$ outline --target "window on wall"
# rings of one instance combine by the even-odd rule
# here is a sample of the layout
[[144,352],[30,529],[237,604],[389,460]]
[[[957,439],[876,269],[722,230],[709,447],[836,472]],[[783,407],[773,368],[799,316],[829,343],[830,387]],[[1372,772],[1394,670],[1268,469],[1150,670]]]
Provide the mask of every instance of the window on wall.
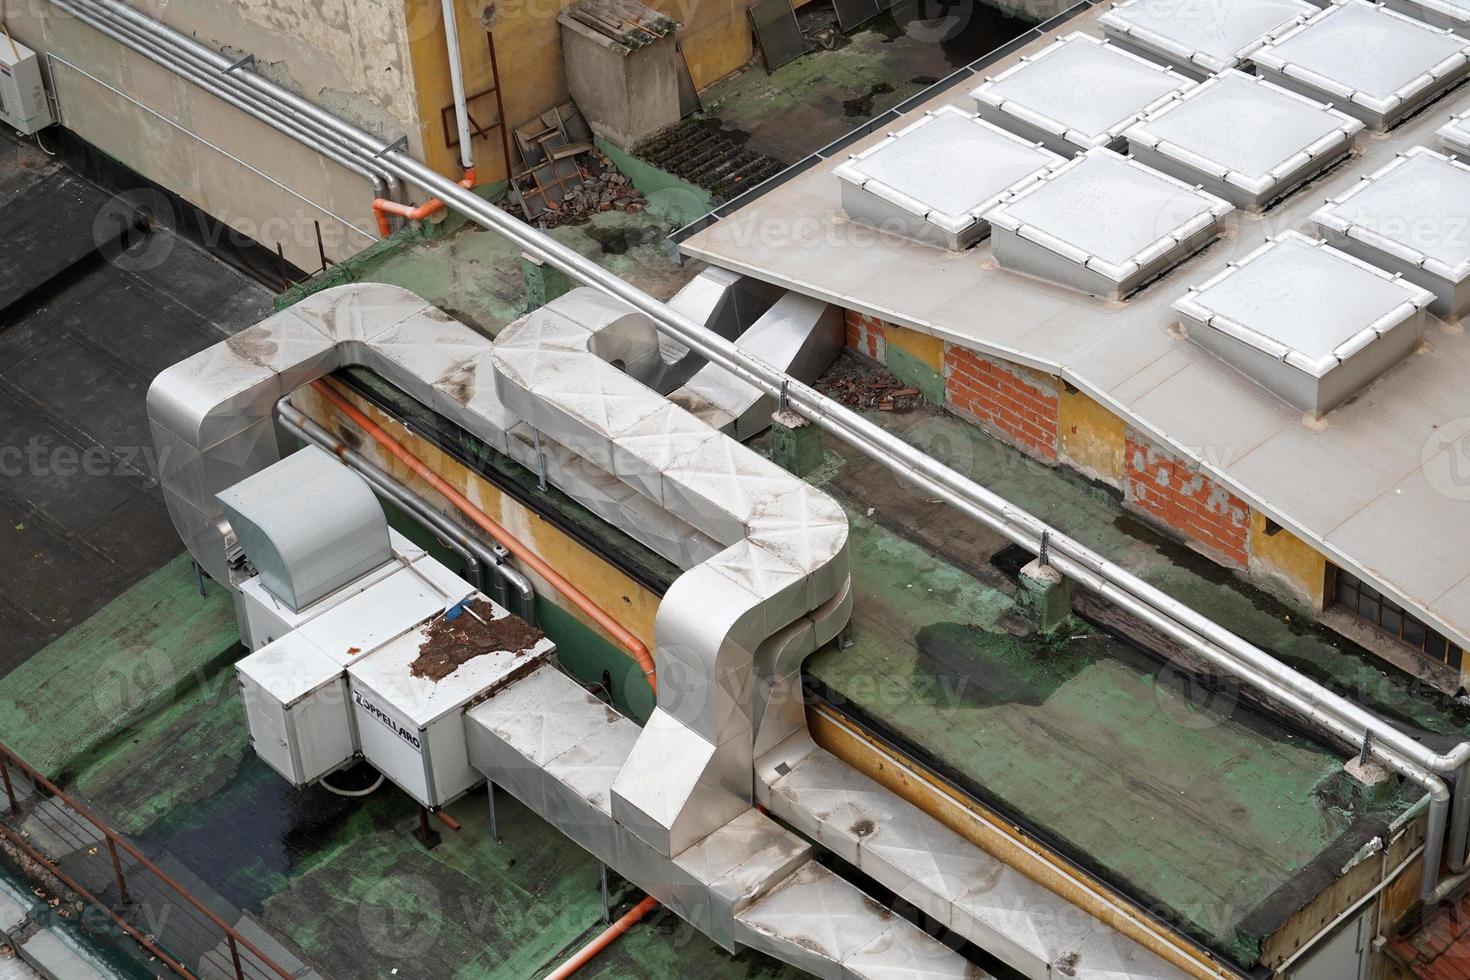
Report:
[[1461,648],[1405,611],[1397,604],[1357,577],[1341,569],[1334,569],[1334,596],[1335,604],[1436,661],[1458,670],[1464,653]]

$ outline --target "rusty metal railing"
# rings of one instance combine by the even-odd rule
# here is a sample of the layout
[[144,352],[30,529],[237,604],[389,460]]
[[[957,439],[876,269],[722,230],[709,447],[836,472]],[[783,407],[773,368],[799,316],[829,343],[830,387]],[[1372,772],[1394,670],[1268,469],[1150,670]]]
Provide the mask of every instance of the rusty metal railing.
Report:
[[[117,906],[104,900],[60,865],[60,857],[46,854],[24,832],[0,818],[0,835],[82,900],[102,912],[141,948],[178,976],[195,980],[197,967],[214,955],[222,961],[208,965],[240,980],[292,980],[296,975],[277,963],[196,898],[131,843],[0,742],[0,778],[11,818],[29,816],[57,840],[78,842],[83,847],[95,839],[98,845],[85,853],[107,862],[118,891]],[[214,939],[213,948],[206,946],[194,970],[164,948],[157,938],[142,931],[125,915],[135,896],[146,889],[151,899],[167,903],[187,916],[194,941]],[[24,809],[16,784],[16,772],[35,786],[37,805]],[[48,809],[42,805],[48,797],[65,805]],[[125,872],[123,854],[137,863]],[[228,963],[218,948],[221,943],[228,953]]]

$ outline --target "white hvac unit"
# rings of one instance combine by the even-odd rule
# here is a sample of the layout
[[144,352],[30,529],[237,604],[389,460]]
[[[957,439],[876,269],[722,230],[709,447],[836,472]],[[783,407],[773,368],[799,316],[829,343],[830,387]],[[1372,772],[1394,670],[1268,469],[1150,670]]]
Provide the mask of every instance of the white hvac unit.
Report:
[[[299,788],[351,762],[359,748],[352,710],[348,703],[346,671],[351,664],[379,650],[475,591],[440,563],[404,542],[407,547],[395,547],[395,560],[387,565],[388,575],[375,570],[344,589],[333,604],[236,663],[251,740],[261,758]],[[253,592],[244,590],[246,606],[260,620],[280,611],[261,605]],[[417,553],[418,561],[406,560]]]
[[[420,803],[431,808],[444,806],[481,782],[484,776],[470,764],[464,718],[465,709],[534,671],[554,653],[553,643],[543,636],[526,650],[487,650],[458,665],[450,674],[438,679],[414,674],[413,663],[442,640],[425,623],[350,664],[347,671],[352,705],[363,758]],[[499,622],[513,614],[480,595],[474,606],[488,622]]]
[[54,118],[43,80],[38,57],[34,52],[7,35],[0,36],[0,121],[24,135],[30,135],[53,124]]

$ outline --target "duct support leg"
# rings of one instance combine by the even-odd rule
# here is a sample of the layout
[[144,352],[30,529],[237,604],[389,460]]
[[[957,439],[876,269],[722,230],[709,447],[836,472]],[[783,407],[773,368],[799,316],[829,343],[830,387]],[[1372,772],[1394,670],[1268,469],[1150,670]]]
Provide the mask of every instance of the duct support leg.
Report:
[[529,313],[560,297],[571,290],[572,286],[570,279],[564,272],[527,253],[522,253],[521,260],[526,300],[525,312]]
[[442,841],[442,837],[432,826],[430,820],[430,812],[427,807],[419,806],[419,825],[414,834],[426,849],[432,849],[438,846]]
[[488,805],[492,840],[497,846],[502,842],[499,834],[496,807],[496,784],[492,781],[487,781]]
[[772,417],[772,459],[780,466],[798,477],[805,477],[819,467],[822,461],[822,453],[819,429],[803,416],[789,410],[775,412]]
[[1020,590],[1017,596],[1017,608],[1037,630],[1044,634],[1050,634],[1067,625],[1071,618],[1072,611],[1071,607],[1070,584],[1057,569],[1038,558],[1022,568],[1019,575]]

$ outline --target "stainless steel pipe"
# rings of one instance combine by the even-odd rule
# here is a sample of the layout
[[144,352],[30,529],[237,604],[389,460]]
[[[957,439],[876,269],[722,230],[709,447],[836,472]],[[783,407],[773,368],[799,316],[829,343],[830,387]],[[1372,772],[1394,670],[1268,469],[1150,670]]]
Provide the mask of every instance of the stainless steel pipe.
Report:
[[[114,0],[50,0],[61,9],[104,8],[151,37],[166,38],[169,45],[221,70],[231,87],[240,86],[335,135],[398,178],[438,198],[489,230],[502,234],[530,254],[640,310],[674,338],[768,395],[785,394],[790,404],[824,430],[867,453],[901,477],[936,494],[1023,547],[1036,552],[1043,532],[1048,536],[1053,563],[1061,571],[1164,632],[1215,665],[1314,721],[1349,745],[1360,746],[1371,739],[1371,753],[1430,792],[1430,836],[1438,841],[1434,850],[1426,846],[1426,895],[1438,890],[1438,861],[1430,857],[1443,847],[1450,793],[1439,775],[1454,774],[1459,799],[1470,793],[1470,779],[1460,778],[1470,760],[1470,742],[1462,742],[1446,753],[1434,752],[1394,726],[1277,661],[1273,657],[1017,507],[813,389],[758,360],[585,257],[490,204],[402,152],[384,148],[383,141],[245,68],[224,72],[230,63],[226,57]],[[1470,833],[1470,805],[1455,806],[1453,839],[1459,852]],[[151,47],[123,41],[145,56],[178,72],[177,60]],[[1450,865],[1464,865],[1466,855],[1455,853]]]
[[511,565],[501,553],[477,539],[469,532],[416,495],[411,490],[294,406],[287,396],[277,401],[276,410],[277,419],[285,429],[304,441],[316,445],[340,458],[379,492],[409,513],[435,533],[470,566],[476,587],[484,591],[486,568],[498,581],[499,602],[530,623],[535,623],[535,594],[529,578]]

